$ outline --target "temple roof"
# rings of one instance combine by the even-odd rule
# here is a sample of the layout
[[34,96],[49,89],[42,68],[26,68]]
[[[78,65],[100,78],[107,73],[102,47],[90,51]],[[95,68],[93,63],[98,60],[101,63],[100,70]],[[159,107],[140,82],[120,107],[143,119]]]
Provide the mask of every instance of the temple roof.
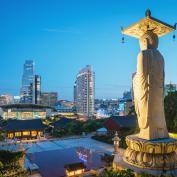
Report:
[[42,108],[48,109],[46,108],[50,109],[54,109],[51,107],[42,105],[34,104],[25,104],[19,103],[17,104],[12,104],[2,105],[0,106],[2,109],[6,109],[19,108],[19,109],[22,108],[27,108],[40,109],[44,109]]
[[23,131],[25,130],[29,131],[34,130],[42,130],[46,128],[46,125],[43,124],[41,119],[37,119],[25,120],[18,120],[14,119],[16,120],[8,120],[7,125],[3,127],[1,127],[5,130],[10,132],[10,131],[14,132],[12,131]]
[[117,126],[121,128],[129,128],[127,129],[135,128],[137,125],[137,118],[135,116],[131,115],[126,115],[128,116],[112,116],[109,118],[107,120],[104,124],[104,128],[105,127],[109,130],[110,127],[115,128],[115,126]]
[[125,128],[135,128],[137,124],[137,118],[136,120],[135,116],[113,116],[111,117],[120,127]]
[[66,128],[66,125],[69,123],[75,121],[72,119],[70,119],[63,117],[61,118],[55,122],[51,124],[55,127],[53,128]]
[[84,164],[85,163],[79,162],[77,163],[67,164],[64,166],[66,170],[71,171],[80,170],[81,169],[85,169],[86,168]]

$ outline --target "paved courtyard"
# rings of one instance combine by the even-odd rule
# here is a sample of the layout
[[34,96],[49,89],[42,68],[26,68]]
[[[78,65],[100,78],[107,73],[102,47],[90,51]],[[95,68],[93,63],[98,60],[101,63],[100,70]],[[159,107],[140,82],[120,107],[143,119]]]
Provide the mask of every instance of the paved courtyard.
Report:
[[[23,146],[27,153],[31,153],[47,151],[64,149],[78,147],[83,147],[89,149],[93,150],[91,151],[96,151],[97,153],[101,152],[100,153],[106,152],[104,153],[112,153],[113,149],[113,146],[108,144],[104,143],[94,140],[89,137],[81,137],[79,138],[71,138],[55,140],[50,140],[33,142],[23,143]],[[0,145],[0,149],[11,150],[17,150],[18,148],[18,144],[15,144],[13,143],[9,145],[2,144],[4,145]]]

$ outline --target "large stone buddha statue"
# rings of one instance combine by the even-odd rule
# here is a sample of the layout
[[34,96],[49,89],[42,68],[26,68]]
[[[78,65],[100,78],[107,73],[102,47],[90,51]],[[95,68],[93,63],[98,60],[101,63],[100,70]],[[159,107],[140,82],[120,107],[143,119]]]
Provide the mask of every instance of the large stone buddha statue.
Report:
[[139,127],[140,129],[139,138],[145,139],[149,139],[168,138],[168,133],[166,125],[165,117],[164,112],[164,61],[163,57],[157,48],[158,46],[158,37],[151,29],[144,34],[139,38],[141,51],[139,52],[137,60],[137,71],[133,79],[133,88],[134,94],[135,108],[137,115]]
[[133,170],[138,173],[141,171],[152,174],[156,176],[159,176],[167,172],[167,173],[174,174],[174,176],[177,176],[177,156],[176,152],[177,148],[177,140],[169,137],[166,125],[165,117],[164,112],[164,58],[158,50],[158,38],[167,34],[175,30],[175,26],[172,26],[157,19],[151,16],[150,10],[147,10],[144,18],[124,29],[122,31],[123,34],[139,39],[141,51],[139,52],[137,60],[137,71],[133,79],[133,89],[134,95],[135,109],[137,114],[138,122],[140,130],[139,134],[129,135],[126,137],[126,141],[127,147],[123,155],[122,160],[123,161],[119,160],[119,155],[115,156],[114,160],[113,167],[117,169],[120,166],[124,168],[129,168]]

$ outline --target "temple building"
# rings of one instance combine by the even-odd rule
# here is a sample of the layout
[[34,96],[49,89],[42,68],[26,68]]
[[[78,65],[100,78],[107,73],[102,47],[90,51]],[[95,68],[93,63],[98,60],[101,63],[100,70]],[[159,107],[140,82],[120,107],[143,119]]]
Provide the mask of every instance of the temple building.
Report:
[[129,115],[127,116],[114,116],[110,117],[106,122],[105,120],[104,126],[108,131],[109,134],[115,134],[116,131],[120,132],[125,131],[136,128],[137,126],[137,118],[135,116]]
[[52,126],[54,130],[63,130],[67,129],[67,125],[72,122],[76,120],[65,118],[66,117],[61,117],[61,118],[53,123],[51,123],[51,127]]
[[72,176],[79,176],[83,175],[86,168],[87,167],[83,164],[85,163],[79,162],[77,163],[67,164],[64,166],[66,174],[67,177]]
[[33,119],[29,120],[8,120],[7,125],[1,128],[6,132],[6,137],[12,139],[12,138],[23,139],[34,139],[39,138],[44,136],[44,130],[45,132],[46,125],[43,124],[41,119]]
[[10,105],[5,105],[1,106],[2,112],[2,117],[5,119],[18,119],[22,120],[31,119],[41,118],[43,119],[51,115],[49,114],[55,109],[47,106],[46,106],[34,104],[8,104]]

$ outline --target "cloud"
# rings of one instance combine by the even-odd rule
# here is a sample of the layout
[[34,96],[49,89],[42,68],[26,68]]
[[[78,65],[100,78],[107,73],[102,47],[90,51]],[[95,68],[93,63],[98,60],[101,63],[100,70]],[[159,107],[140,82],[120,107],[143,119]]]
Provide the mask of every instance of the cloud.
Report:
[[64,29],[56,28],[45,28],[43,29],[42,30],[42,31],[47,32],[60,33],[67,33],[78,34],[81,32],[77,29],[73,28],[62,28]]

